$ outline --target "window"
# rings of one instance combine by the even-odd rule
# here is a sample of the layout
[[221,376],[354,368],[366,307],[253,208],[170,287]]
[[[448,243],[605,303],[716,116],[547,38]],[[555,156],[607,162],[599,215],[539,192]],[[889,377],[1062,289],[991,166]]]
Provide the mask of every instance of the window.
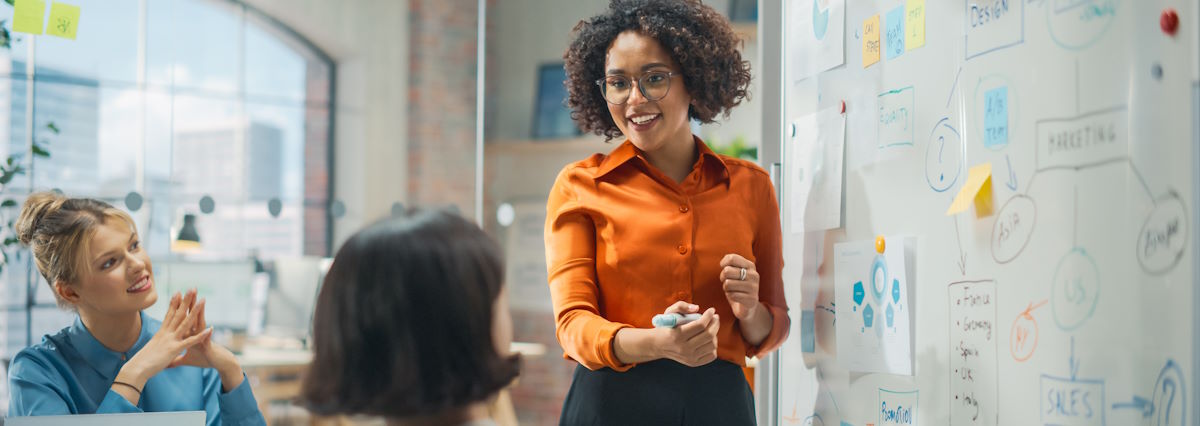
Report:
[[[330,254],[329,193],[333,66],[330,59],[296,34],[251,7],[229,0],[73,0],[82,10],[77,40],[13,33],[10,47],[0,49],[0,124],[0,160],[11,154],[22,155],[30,170],[3,187],[0,197],[21,203],[31,191],[58,189],[70,196],[96,197],[132,213],[152,260],[179,258],[171,243],[187,214],[195,215],[202,246],[186,256],[210,259],[237,259]],[[48,286],[33,267],[28,252],[18,251],[0,275],[0,368],[20,349],[69,324],[75,315],[56,308]],[[29,155],[31,140],[51,153],[48,157]],[[3,221],[14,220],[20,207],[0,210]],[[13,7],[0,2],[0,16],[12,17]],[[4,414],[7,397],[0,400],[0,419]],[[211,210],[201,206],[201,199],[213,201]],[[1,380],[0,395],[5,395],[6,380]],[[11,32],[11,18],[3,24]]]

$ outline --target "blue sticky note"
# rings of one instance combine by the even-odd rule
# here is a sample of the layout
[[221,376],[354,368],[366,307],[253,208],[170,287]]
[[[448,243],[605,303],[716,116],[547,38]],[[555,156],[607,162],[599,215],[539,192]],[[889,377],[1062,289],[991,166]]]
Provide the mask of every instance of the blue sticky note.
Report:
[[1008,144],[1008,106],[1007,87],[1004,86],[985,91],[984,104],[984,146],[993,149],[1002,148]]
[[886,29],[885,33],[886,43],[886,57],[890,60],[898,57],[905,52],[905,6],[901,5],[886,14],[885,21]]
[[815,334],[814,311],[810,310],[803,310],[801,320],[801,338],[802,352],[807,353],[815,353]]

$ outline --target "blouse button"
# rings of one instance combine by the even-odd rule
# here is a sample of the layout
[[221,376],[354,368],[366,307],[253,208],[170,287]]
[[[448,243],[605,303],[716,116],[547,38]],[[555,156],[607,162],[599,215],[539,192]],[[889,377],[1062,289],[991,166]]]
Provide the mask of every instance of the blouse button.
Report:
[[681,213],[685,213],[689,211],[689,207],[685,204],[679,206],[679,210]]
[[677,248],[678,252],[681,254],[686,254],[688,250],[686,246],[682,244],[680,244]]

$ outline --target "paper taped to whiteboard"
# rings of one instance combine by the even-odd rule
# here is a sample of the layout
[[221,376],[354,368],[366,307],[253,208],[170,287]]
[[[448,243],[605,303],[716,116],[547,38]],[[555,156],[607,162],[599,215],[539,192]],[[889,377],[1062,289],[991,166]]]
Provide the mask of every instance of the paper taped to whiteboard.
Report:
[[882,254],[876,253],[874,241],[864,241],[836,244],[834,248],[835,256],[835,296],[837,301],[836,326],[837,356],[841,364],[851,371],[912,375],[913,369],[911,322],[913,311],[907,257],[915,244],[911,238],[888,236],[889,248]]
[[791,233],[833,229],[841,227],[842,210],[845,118],[838,107],[830,107],[813,114],[806,115],[793,122],[793,133],[787,146],[788,158],[785,172],[787,197],[789,201]]

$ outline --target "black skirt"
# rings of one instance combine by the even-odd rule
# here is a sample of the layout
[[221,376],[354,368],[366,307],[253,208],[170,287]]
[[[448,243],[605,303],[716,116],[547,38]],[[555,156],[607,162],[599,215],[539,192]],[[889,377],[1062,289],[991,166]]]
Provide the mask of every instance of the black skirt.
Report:
[[605,368],[593,371],[581,366],[576,367],[572,385],[565,401],[559,424],[567,426],[648,425],[709,425],[730,426],[755,425],[754,398],[741,367],[723,360],[718,360],[701,367],[688,367],[671,360],[657,360],[635,366],[624,373]]

